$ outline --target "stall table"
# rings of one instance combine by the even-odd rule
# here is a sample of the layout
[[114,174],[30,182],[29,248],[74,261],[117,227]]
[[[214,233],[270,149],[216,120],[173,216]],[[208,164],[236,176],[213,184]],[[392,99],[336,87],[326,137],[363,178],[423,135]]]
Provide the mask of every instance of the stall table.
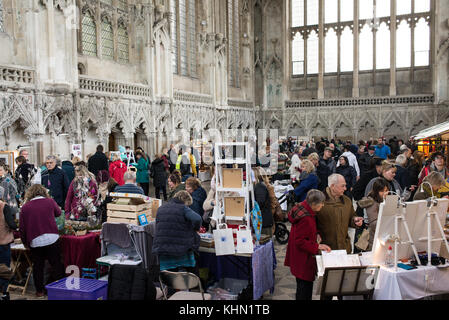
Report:
[[255,247],[253,254],[239,254],[220,256],[215,256],[215,248],[210,248],[200,247],[200,260],[199,264],[200,268],[209,268],[210,272],[217,281],[223,278],[233,278],[247,280],[253,285],[253,299],[256,300],[262,297],[263,293],[269,290],[272,294],[274,290],[274,271],[276,264],[276,259],[274,251],[273,242],[270,241],[265,244]]
[[101,256],[100,232],[90,232],[83,236],[72,236],[64,235],[60,237],[61,245],[61,251],[63,258],[65,268],[71,265],[76,265],[80,270],[83,268],[96,268],[96,259]]
[[410,270],[405,270],[400,268],[396,271],[392,268],[381,267],[379,273],[376,284],[373,298],[376,300],[415,300],[430,296],[449,293],[449,263],[444,266],[420,266],[416,269]]
[[13,259],[13,266],[12,271],[14,275],[18,280],[22,279],[20,272],[20,266],[26,263],[27,268],[29,268],[28,274],[24,286],[14,285],[10,284],[8,289],[15,288],[22,289],[22,295],[25,295],[33,270],[33,265],[30,256],[30,250],[26,248],[23,244],[11,244],[11,251]]

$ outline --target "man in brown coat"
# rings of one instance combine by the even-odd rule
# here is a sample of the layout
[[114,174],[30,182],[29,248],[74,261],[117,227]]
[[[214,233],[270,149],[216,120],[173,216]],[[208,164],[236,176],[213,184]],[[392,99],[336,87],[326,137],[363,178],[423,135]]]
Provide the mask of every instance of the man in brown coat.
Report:
[[349,255],[352,251],[351,241],[348,233],[348,228],[350,227],[354,228],[361,227],[363,223],[363,217],[356,217],[352,201],[348,197],[343,194],[346,189],[346,183],[344,177],[338,174],[334,174],[328,177],[329,188],[328,186],[325,191],[326,199],[324,206],[321,211],[317,213],[317,228],[322,240],[321,243],[330,246],[332,250],[346,250]]

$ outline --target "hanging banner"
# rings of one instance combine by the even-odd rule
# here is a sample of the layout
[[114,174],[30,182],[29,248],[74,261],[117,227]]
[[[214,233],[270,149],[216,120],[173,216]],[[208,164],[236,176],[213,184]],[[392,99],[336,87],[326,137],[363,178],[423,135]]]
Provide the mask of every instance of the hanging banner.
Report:
[[70,152],[74,155],[72,156],[78,156],[76,157],[82,158],[82,145],[80,144],[72,144],[72,152]]

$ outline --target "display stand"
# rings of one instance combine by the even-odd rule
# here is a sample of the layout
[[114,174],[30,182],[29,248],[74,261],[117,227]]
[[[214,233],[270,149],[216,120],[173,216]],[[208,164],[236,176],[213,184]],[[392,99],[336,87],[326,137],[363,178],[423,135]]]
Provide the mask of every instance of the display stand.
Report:
[[[215,184],[216,188],[215,199],[215,205],[214,213],[212,218],[217,221],[217,225],[228,220],[237,221],[242,221],[246,224],[248,229],[250,229],[250,213],[251,211],[250,200],[253,208],[254,206],[254,190],[251,175],[251,162],[249,151],[249,143],[241,142],[234,142],[230,143],[215,143],[215,163],[216,167],[215,174]],[[240,188],[225,188],[223,184],[223,170],[222,165],[239,165],[237,164],[245,165],[246,184],[242,183]],[[235,216],[227,216],[224,209],[225,203],[225,195],[230,192],[235,192],[240,194],[240,197],[244,198],[244,203],[245,211],[243,217]],[[244,147],[244,158],[239,158],[235,157],[222,159],[221,147]],[[249,197],[251,192],[251,200]]]
[[28,266],[28,273],[25,284],[22,286],[9,284],[7,291],[9,292],[11,288],[12,289],[22,289],[22,296],[26,293],[31,276],[33,272],[33,264],[30,258],[29,253],[30,255],[30,250],[25,248],[23,244],[12,244],[11,247],[11,252],[17,253],[17,258],[13,261],[14,265],[12,271],[14,275],[20,280],[22,279],[19,269],[23,262],[22,259],[24,258]]
[[134,153],[132,149],[131,151],[130,151],[126,153],[127,157],[127,165],[129,168],[130,162],[132,158],[132,162],[131,163],[136,163]]
[[375,283],[379,269],[379,267],[373,267],[362,266],[358,267],[348,267],[326,268],[324,273],[323,280],[321,287],[320,300],[325,300],[330,297],[336,296],[340,299],[344,296],[363,296],[365,300],[371,300],[375,289]]

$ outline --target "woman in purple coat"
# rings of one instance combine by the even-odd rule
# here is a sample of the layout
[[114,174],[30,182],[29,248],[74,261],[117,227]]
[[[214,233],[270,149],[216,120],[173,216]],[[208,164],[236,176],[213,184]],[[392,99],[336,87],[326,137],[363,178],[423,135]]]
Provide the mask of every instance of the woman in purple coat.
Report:
[[75,177],[70,185],[65,203],[65,213],[67,218],[84,221],[90,216],[96,215],[97,209],[101,202],[98,189],[98,185],[94,176],[84,165],[75,166]]

